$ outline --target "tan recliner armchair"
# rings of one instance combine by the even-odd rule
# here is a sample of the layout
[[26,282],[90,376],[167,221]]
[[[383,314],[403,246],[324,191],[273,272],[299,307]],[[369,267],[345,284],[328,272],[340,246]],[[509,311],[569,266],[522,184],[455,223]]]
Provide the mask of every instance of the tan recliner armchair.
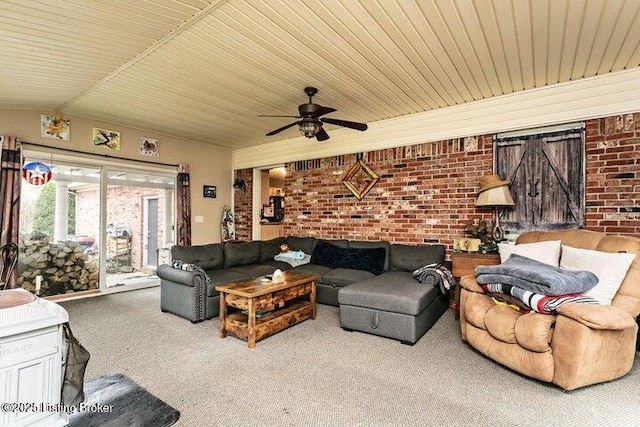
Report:
[[488,357],[518,372],[545,382],[552,382],[566,390],[620,378],[631,370],[636,352],[637,326],[635,319],[640,314],[640,239],[632,237],[611,235],[585,230],[560,230],[544,232],[535,231],[521,234],[516,243],[529,243],[561,239],[563,245],[579,248],[609,252],[624,251],[637,254],[622,284],[610,306],[567,303],[560,306],[556,315],[532,313],[523,314],[505,305],[496,305],[490,297],[484,293],[472,275],[461,278],[460,322],[462,339]]

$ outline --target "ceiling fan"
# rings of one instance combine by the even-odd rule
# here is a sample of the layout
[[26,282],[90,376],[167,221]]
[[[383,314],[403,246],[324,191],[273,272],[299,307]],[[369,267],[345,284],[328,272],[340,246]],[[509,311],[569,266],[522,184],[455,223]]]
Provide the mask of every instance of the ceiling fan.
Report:
[[301,133],[307,138],[311,138],[315,136],[318,141],[324,141],[330,138],[322,126],[324,122],[326,123],[363,131],[368,128],[367,124],[331,118],[320,118],[324,115],[338,110],[333,108],[321,106],[312,102],[312,97],[319,91],[314,87],[307,87],[303,90],[309,98],[309,102],[298,106],[299,116],[261,115],[257,117],[288,117],[301,119],[280,128],[274,130],[266,134],[266,136],[272,136],[293,126],[298,125]]

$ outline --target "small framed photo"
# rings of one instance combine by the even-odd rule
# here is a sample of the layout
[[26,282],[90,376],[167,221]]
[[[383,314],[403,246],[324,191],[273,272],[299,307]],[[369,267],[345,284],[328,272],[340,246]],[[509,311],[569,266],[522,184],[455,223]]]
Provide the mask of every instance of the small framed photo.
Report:
[[41,117],[41,137],[46,138],[55,139],[63,141],[70,141],[70,120],[60,115],[47,115],[43,114]]
[[216,198],[217,187],[213,185],[203,185],[203,197],[206,198]]
[[110,149],[115,150],[120,150],[120,132],[99,128],[93,128],[93,144],[96,146],[103,146]]
[[139,139],[139,151],[141,155],[153,157],[158,157],[159,151],[159,140],[142,136]]

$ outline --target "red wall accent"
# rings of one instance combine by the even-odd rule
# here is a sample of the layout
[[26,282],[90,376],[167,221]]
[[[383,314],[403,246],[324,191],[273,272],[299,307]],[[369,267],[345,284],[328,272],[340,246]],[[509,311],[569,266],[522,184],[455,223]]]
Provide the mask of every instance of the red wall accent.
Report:
[[[359,202],[341,181],[358,157],[354,154],[288,163],[285,181],[285,231],[287,235],[310,236],[329,239],[387,240],[398,243],[442,243],[451,248],[454,238],[462,237],[465,224],[481,218],[492,219],[491,210],[474,207],[480,177],[493,173],[492,135],[454,139],[362,153],[363,160],[381,178],[370,192]],[[586,120],[586,206],[586,228],[602,232],[631,234],[640,237],[640,113]],[[248,182],[247,194],[235,198],[236,225],[239,239],[251,240],[251,169],[235,171]]]

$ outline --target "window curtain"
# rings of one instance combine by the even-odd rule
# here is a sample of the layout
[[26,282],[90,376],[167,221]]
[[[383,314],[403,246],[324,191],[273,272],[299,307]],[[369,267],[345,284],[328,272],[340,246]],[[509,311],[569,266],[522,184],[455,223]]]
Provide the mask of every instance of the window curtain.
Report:
[[180,164],[178,168],[177,185],[177,232],[176,237],[178,245],[187,246],[191,246],[191,213],[190,190],[190,183],[189,166],[186,164]]
[[[0,238],[0,246],[12,243],[19,244],[19,213],[20,199],[21,167],[19,141],[16,137],[0,136],[1,157],[0,170],[0,197],[3,201],[3,205],[0,220],[1,229]],[[6,288],[15,288],[15,270],[12,275],[8,280]]]

